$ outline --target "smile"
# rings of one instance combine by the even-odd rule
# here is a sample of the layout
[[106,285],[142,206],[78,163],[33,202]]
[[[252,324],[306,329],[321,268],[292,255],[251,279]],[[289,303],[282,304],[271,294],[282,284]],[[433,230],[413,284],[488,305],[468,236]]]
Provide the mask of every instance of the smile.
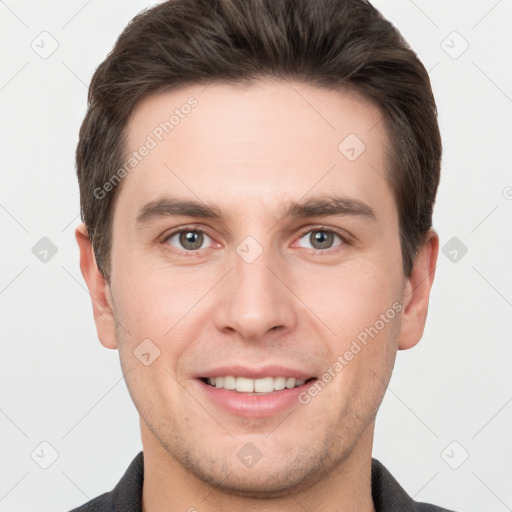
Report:
[[229,375],[222,375],[207,377],[201,377],[194,379],[198,386],[199,391],[209,403],[235,417],[258,418],[266,418],[274,416],[299,405],[298,397],[310,384],[317,380],[315,377],[308,378],[304,375],[300,375],[301,378],[280,376],[261,376],[257,378]]
[[298,379],[294,377],[271,377],[271,376],[255,379],[248,378],[240,376],[231,376],[221,376],[210,378],[203,378],[200,380],[213,387],[233,391],[240,393],[259,394],[267,394],[286,389],[292,389],[303,385],[313,379]]

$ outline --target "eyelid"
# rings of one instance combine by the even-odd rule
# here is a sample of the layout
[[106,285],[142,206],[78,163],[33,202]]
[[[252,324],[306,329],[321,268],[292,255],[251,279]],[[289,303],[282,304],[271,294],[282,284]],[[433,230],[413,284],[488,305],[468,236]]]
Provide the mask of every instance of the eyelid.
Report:
[[342,249],[346,245],[351,245],[351,241],[350,237],[346,232],[341,230],[337,228],[319,225],[309,226],[308,228],[304,228],[300,233],[297,240],[302,238],[307,234],[316,231],[322,231],[334,233],[336,235],[341,239],[342,243],[338,246],[337,246],[323,250],[319,249],[308,249],[316,253],[323,253],[327,254],[331,252],[335,252]]
[[[192,231],[202,233],[207,236],[215,243],[213,235],[212,237],[205,228],[195,225],[186,225],[174,229],[162,235],[162,243],[165,243],[172,237],[183,232]],[[171,245],[172,251],[177,252],[181,255],[189,256],[193,256],[198,255],[203,251],[213,247],[209,247],[205,249],[195,250],[191,250],[179,249]]]
[[207,235],[211,238],[213,238],[211,234],[209,234],[209,228],[205,226],[199,225],[189,224],[191,225],[186,225],[173,228],[168,231],[164,232],[161,236],[164,241],[168,239],[169,237],[184,231],[194,231],[201,232]]
[[341,238],[348,243],[349,239],[348,234],[344,231],[337,228],[327,226],[319,225],[311,226],[303,229],[300,233],[299,237],[303,237],[304,235],[313,231],[321,231],[332,232],[336,234]]
[[[350,245],[351,243],[349,235],[337,228],[320,225],[314,225],[302,229],[296,239],[297,240],[314,231],[324,231],[334,233],[344,242],[338,246],[324,250],[320,249],[309,249],[315,253],[328,253],[332,251],[336,251],[339,247],[346,245]],[[187,226],[182,226],[165,233],[162,237],[162,243],[166,243],[168,239],[177,234],[188,231],[193,231],[202,233],[209,237],[214,243],[214,237],[208,233],[208,230],[201,226],[195,225],[185,225]],[[200,254],[200,252],[210,248],[189,251],[185,250],[181,250],[175,247],[172,250],[188,256],[192,256]]]

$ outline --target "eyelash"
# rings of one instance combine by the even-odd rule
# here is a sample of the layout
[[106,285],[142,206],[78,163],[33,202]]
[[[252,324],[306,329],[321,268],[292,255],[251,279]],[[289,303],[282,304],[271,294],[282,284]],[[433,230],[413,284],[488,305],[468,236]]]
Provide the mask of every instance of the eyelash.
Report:
[[339,237],[342,243],[338,246],[324,250],[314,249],[309,249],[313,255],[322,255],[332,253],[336,253],[343,250],[344,246],[349,245],[349,242],[347,236],[343,234],[339,230],[322,226],[316,226],[318,227],[308,228],[301,232],[298,238],[301,239],[305,235],[316,231],[320,232],[332,233]]
[[[346,236],[339,231],[339,230],[322,226],[310,227],[302,231],[297,239],[303,238],[307,234],[317,231],[321,231],[334,234],[338,236],[342,243],[338,246],[324,250],[316,249],[308,249],[312,255],[323,255],[331,252],[336,253],[343,249],[345,245],[350,245],[350,243]],[[172,237],[177,234],[180,234],[184,232],[192,232],[203,233],[211,239],[213,239],[206,231],[196,226],[186,226],[171,232],[165,236],[162,243],[166,243]],[[192,250],[191,251],[179,250],[174,247],[170,250],[178,252],[178,254],[183,255],[186,257],[197,257],[202,249]]]

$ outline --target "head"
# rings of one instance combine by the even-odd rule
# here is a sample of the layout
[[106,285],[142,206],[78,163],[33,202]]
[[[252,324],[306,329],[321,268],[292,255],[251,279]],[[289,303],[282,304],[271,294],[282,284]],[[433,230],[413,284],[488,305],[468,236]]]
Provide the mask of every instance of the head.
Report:
[[[374,419],[391,374],[397,349],[411,348],[422,336],[439,243],[432,226],[432,213],[439,179],[441,147],[435,104],[426,70],[395,28],[364,0],[310,1],[176,0],[163,3],[138,15],[120,36],[112,52],[95,72],[89,91],[89,108],[80,131],[77,158],[83,224],[77,229],[82,271],[91,292],[98,335],[105,347],[118,348],[129,391],[140,414],[143,433],[193,475],[228,491],[254,496],[277,495],[292,488],[311,484],[348,457],[360,443],[369,443]],[[287,410],[257,417],[233,414],[211,401],[202,379],[223,367],[243,365],[257,369],[284,366],[313,379]],[[256,447],[262,458],[249,468],[241,463],[240,450]]]

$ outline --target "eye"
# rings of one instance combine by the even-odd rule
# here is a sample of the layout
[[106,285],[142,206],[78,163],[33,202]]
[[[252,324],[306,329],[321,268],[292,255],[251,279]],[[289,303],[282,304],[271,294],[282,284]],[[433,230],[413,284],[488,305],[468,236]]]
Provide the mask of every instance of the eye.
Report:
[[204,248],[203,245],[208,238],[211,242],[211,238],[203,231],[196,229],[186,228],[174,232],[170,234],[165,238],[164,242],[169,244],[178,249],[187,251],[188,252],[197,251]]
[[324,251],[333,248],[333,244],[336,238],[341,242],[337,246],[344,245],[346,241],[343,236],[335,231],[329,229],[320,228],[303,232],[299,240],[303,239],[305,238],[307,243],[309,243],[309,247],[307,246],[305,247],[313,249],[316,251]]

